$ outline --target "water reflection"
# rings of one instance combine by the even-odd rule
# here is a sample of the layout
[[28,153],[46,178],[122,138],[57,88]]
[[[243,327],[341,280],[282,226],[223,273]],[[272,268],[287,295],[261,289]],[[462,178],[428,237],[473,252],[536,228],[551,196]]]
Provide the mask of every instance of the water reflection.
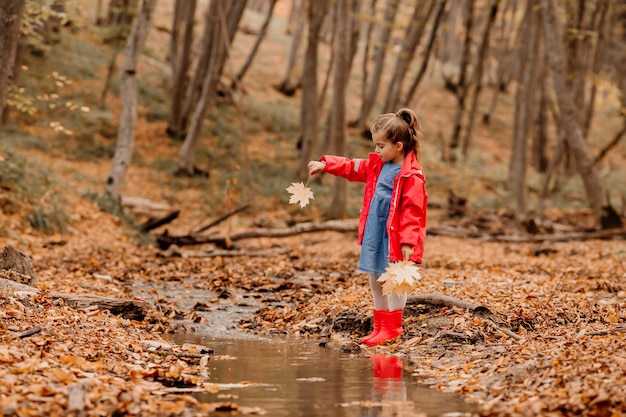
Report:
[[[195,394],[197,400],[205,402],[231,402],[240,407],[259,407],[269,416],[337,417],[408,416],[444,416],[451,412],[456,416],[469,414],[471,407],[458,396],[439,392],[412,382],[403,368],[403,362],[400,357],[388,355],[374,355],[370,357],[344,353],[334,348],[324,348],[309,342],[275,340],[265,341],[242,339],[217,339],[191,334],[184,334],[175,336],[175,343],[192,343],[211,347],[215,351],[209,362],[210,381],[219,385],[219,393],[205,393]],[[228,415],[246,415],[234,412]],[[214,415],[224,416],[223,412]]]
[[381,416],[415,415],[414,404],[412,401],[407,401],[407,388],[403,378],[403,360],[397,356],[389,355],[376,354],[371,356],[371,360],[373,364],[372,401],[369,411],[368,416]]

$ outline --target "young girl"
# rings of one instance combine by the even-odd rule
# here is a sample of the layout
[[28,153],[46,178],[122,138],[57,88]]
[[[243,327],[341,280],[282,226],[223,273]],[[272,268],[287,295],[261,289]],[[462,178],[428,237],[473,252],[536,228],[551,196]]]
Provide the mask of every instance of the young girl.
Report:
[[381,114],[374,120],[370,129],[376,152],[370,153],[368,159],[350,159],[339,156],[324,155],[319,161],[310,161],[308,165],[310,175],[325,172],[354,181],[366,182],[358,229],[358,242],[362,248],[357,269],[368,274],[374,305],[374,328],[372,333],[358,340],[371,347],[395,339],[403,333],[402,316],[408,295],[393,294],[386,296],[382,294],[382,285],[378,279],[390,262],[406,260],[421,264],[426,234],[427,195],[425,185],[426,180],[419,163],[421,127],[414,111],[403,107],[395,113]]

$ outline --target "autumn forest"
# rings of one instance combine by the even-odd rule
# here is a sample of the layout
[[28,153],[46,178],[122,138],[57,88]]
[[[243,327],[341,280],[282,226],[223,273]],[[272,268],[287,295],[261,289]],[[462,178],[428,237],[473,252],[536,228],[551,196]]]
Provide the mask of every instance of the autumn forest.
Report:
[[[178,346],[171,337],[184,332],[215,331],[210,320],[249,302],[255,311],[227,324],[240,333],[317,341],[321,346],[361,357],[382,354],[403,358],[405,369],[435,390],[459,394],[481,416],[609,416],[626,414],[625,374],[626,328],[626,0],[3,0],[0,11],[0,415],[125,415],[202,416],[224,409],[237,413],[237,401],[202,402],[192,393],[220,391],[201,370],[212,357],[197,346]],[[325,154],[364,157],[374,149],[369,126],[376,115],[404,108],[412,108],[421,123],[423,163],[429,199],[426,248],[420,278],[409,293],[400,339],[371,348],[357,342],[370,329],[372,302],[365,276],[355,271],[360,250],[355,239],[364,186],[327,175],[309,176],[307,163]],[[289,188],[305,183],[306,204],[290,204]],[[182,303],[186,293],[207,295],[194,305]],[[263,413],[241,407],[239,413]]]

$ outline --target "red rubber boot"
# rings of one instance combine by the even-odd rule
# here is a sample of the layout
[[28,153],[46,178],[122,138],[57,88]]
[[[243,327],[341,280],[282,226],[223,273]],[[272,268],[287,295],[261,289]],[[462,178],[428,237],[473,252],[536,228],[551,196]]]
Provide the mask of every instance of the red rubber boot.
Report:
[[396,310],[392,311],[383,311],[383,316],[381,329],[379,333],[365,342],[368,347],[376,346],[395,339],[399,336],[404,333],[402,326],[402,316],[403,310]]
[[360,343],[365,343],[379,333],[381,329],[381,325],[382,321],[383,313],[386,313],[386,311],[380,310],[374,310],[373,313],[373,321],[374,323],[372,332],[368,335],[361,338],[359,340]]

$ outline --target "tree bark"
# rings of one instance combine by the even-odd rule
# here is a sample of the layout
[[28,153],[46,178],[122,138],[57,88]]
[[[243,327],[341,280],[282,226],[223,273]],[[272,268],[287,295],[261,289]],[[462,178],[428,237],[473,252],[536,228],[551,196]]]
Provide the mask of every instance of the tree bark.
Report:
[[362,99],[361,107],[359,115],[357,119],[364,132],[369,132],[369,116],[373,107],[379,88],[384,66],[385,59],[394,22],[399,6],[399,0],[387,0],[383,21],[380,25],[377,38],[378,44],[374,59],[374,68],[372,72],[372,77],[369,83],[366,94]]
[[538,36],[539,14],[536,7],[536,0],[529,0],[524,21],[526,35],[524,47],[521,51],[521,62],[518,87],[516,94],[516,101],[514,121],[513,144],[509,165],[509,189],[512,194],[516,216],[518,220],[523,219],[526,211],[526,190],[527,152],[528,134],[532,119],[532,110],[535,100],[535,82],[536,78],[534,69],[535,65]]
[[464,158],[467,158],[470,144],[478,101],[482,90],[484,70],[485,64],[488,58],[487,51],[488,53],[491,37],[492,28],[498,11],[498,0],[491,0],[488,9],[488,16],[479,50],[477,56],[473,78],[473,93],[471,105],[469,111],[467,125],[463,136],[462,145],[462,154]]
[[26,0],[6,0],[0,10],[0,58],[0,89],[0,115],[4,108],[6,101],[7,94],[13,72],[17,47],[20,36],[19,28]]
[[193,152],[200,135],[202,124],[208,108],[216,98],[216,88],[228,55],[229,49],[244,11],[247,0],[235,0],[229,3],[227,11],[224,7],[224,3],[218,1],[210,3],[217,6],[211,11],[207,12],[207,27],[211,27],[210,46],[210,55],[208,60],[199,101],[195,107],[189,130],[179,152],[179,170],[193,176],[197,171],[194,162]]
[[457,106],[453,123],[453,130],[449,144],[449,152],[450,162],[455,162],[456,158],[454,151],[458,148],[461,134],[463,116],[465,113],[465,102],[467,98],[468,90],[468,71],[471,59],[472,29],[474,21],[474,10],[475,0],[469,0],[464,23],[463,25],[465,34],[463,50],[459,67],[459,76],[458,80],[454,81],[446,78],[446,84],[452,91],[455,95],[457,102]]
[[591,153],[584,139],[572,91],[568,87],[566,83],[566,74],[563,59],[563,50],[560,40],[560,33],[561,24],[558,19],[555,0],[542,0],[543,19],[545,40],[548,53],[548,60],[555,91],[560,110],[562,126],[565,131],[567,142],[576,161],[579,174],[583,182],[589,202],[597,225],[604,228],[614,226],[610,220],[614,220],[604,189],[595,170]]
[[427,11],[425,6],[420,2],[416,2],[414,9],[399,52],[384,103],[383,110],[384,113],[395,112],[399,104],[401,88],[410,64],[414,56],[430,17],[435,9],[437,1],[430,0]]
[[[498,49],[494,57],[497,63],[498,63],[493,92],[488,108],[483,115],[483,122],[488,125],[491,120],[491,116],[494,112],[498,99],[500,93],[507,90],[510,78],[512,56],[515,55],[510,52],[513,48],[511,45],[511,39],[516,39],[518,35],[515,34],[519,32],[519,27],[516,23],[517,5],[517,0],[507,0],[502,13],[502,21],[499,32]],[[510,18],[507,18],[509,11],[511,7]]]
[[127,43],[124,57],[123,70],[121,76],[121,113],[115,152],[111,168],[106,183],[104,193],[105,199],[119,207],[121,203],[120,198],[122,181],[130,164],[134,145],[134,131],[137,115],[137,95],[136,80],[138,59],[146,40],[155,6],[157,0],[145,0],[142,7],[140,14]]
[[276,4],[277,0],[269,0],[268,10],[267,10],[265,19],[260,30],[254,45],[252,49],[245,62],[235,76],[233,81],[232,86],[235,87],[239,84],[245,75],[247,71],[251,65],[255,56],[258,51],[259,47],[266,35],[271,19],[273,15],[273,11]]
[[437,11],[433,22],[431,26],[428,43],[423,54],[424,58],[422,62],[415,78],[401,102],[400,106],[410,106],[414,96],[425,74],[428,67],[429,61],[433,53],[433,48],[438,35],[447,2],[447,0],[440,0]]
[[300,82],[294,81],[298,59],[304,26],[303,21],[303,10],[305,6],[306,0],[293,0],[298,2],[294,4],[294,13],[295,13],[294,17],[296,25],[295,29],[292,34],[292,41],[284,76],[282,81],[277,87],[278,91],[287,96],[293,96]]
[[[351,33],[350,26],[351,19],[350,14],[352,7],[352,0],[338,1],[336,7],[337,24],[333,48],[334,61],[333,80],[333,97],[329,115],[329,137],[333,152],[338,155],[346,155],[346,141],[346,93],[349,71],[349,57]],[[328,214],[328,219],[338,219],[344,216],[347,201],[347,185],[345,180],[341,178],[334,178],[335,184],[332,201]]]
[[193,36],[194,20],[196,8],[197,0],[177,0],[175,6],[175,12],[173,18],[169,57],[173,73],[169,118],[167,130],[168,135],[176,139],[180,139],[184,138],[186,127],[185,118],[183,113],[185,96],[189,83],[189,71],[191,63],[191,48],[193,41]]
[[307,163],[312,157],[312,153],[318,138],[318,95],[317,91],[318,87],[317,75],[318,67],[318,52],[319,36],[322,23],[327,12],[327,2],[323,0],[317,1],[308,1],[307,10],[309,24],[308,27],[307,48],[305,56],[302,81],[302,94],[300,114],[301,124],[301,138],[300,142],[298,172],[299,177],[304,178],[308,175]]

